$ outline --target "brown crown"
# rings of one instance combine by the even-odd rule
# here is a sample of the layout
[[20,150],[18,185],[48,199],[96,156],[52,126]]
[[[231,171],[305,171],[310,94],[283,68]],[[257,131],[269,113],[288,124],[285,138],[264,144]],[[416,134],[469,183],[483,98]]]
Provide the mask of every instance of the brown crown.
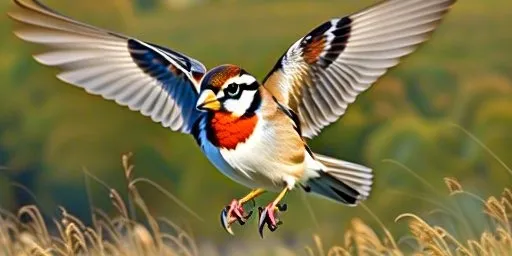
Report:
[[210,71],[212,73],[209,77],[209,79],[208,84],[216,88],[221,88],[222,86],[227,80],[240,74],[241,70],[240,68],[234,65],[223,65],[218,67],[217,67]]

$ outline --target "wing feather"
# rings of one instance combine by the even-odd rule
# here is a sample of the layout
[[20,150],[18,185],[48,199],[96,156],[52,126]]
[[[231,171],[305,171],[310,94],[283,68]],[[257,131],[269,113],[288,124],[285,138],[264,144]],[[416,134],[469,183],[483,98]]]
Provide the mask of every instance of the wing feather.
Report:
[[334,122],[345,113],[348,105],[354,102],[359,94],[365,91],[390,68],[398,64],[401,58],[415,51],[420,44],[427,40],[456,0],[385,0],[369,8],[345,17],[331,20],[320,25],[293,44],[281,58],[264,80],[265,87],[281,102],[297,113],[301,121],[303,136],[311,138],[318,134],[322,128]]
[[197,61],[173,50],[79,22],[57,13],[36,0],[13,0],[18,7],[14,12],[9,13],[10,17],[20,25],[14,32],[16,36],[26,41],[46,46],[48,50],[33,57],[43,65],[59,67],[61,71],[57,76],[60,80],[82,88],[87,92],[94,95],[98,95],[134,110],[173,130],[189,133],[193,125],[201,113],[194,109],[198,95],[199,87],[199,80],[206,72],[204,65]]

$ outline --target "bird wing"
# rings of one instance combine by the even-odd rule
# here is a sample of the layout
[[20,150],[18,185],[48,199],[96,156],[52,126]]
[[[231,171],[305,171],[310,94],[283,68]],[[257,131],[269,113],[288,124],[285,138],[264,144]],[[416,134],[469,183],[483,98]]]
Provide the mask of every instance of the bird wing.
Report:
[[359,12],[345,17],[330,20],[317,27],[293,44],[279,60],[264,80],[264,85],[279,101],[298,113],[304,137],[312,138],[319,133],[322,128],[339,119],[345,112],[349,104],[354,102],[357,96],[366,90],[390,68],[398,64],[401,58],[413,52],[419,44],[427,40],[445,14],[456,0],[386,0]]
[[190,134],[191,127],[200,114],[195,108],[199,90],[199,81],[206,72],[206,68],[198,61],[178,52],[133,38],[88,25],[59,14],[36,0],[13,0],[18,7],[8,15],[21,25],[15,31],[16,36],[26,41],[43,45],[47,48],[46,52],[33,56],[37,61],[45,65],[59,67],[62,71],[57,77],[63,81],[82,88],[90,94],[99,95],[108,100],[113,100],[119,104],[139,112],[164,126],[172,130]]

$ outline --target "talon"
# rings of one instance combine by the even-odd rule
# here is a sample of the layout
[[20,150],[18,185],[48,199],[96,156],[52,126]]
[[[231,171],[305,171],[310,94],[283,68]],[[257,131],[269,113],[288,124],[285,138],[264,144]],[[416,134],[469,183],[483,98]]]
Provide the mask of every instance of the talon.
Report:
[[230,205],[226,206],[221,212],[221,224],[222,226],[229,234],[234,235],[234,233],[231,228],[231,226],[234,222],[238,222],[241,225],[245,225],[245,224],[248,219],[252,214],[252,211],[249,211],[246,215],[244,209],[242,205],[240,204],[238,200],[233,200]]
[[252,216],[253,212],[252,210],[248,212],[244,217],[246,220],[250,218]]
[[241,225],[245,225],[247,219],[246,216],[241,216],[243,217],[236,216],[236,218],[237,222]]
[[261,237],[262,239],[263,237],[263,230],[265,225],[267,221],[267,212],[265,207],[265,211],[262,207],[259,207],[259,215],[260,215],[258,223],[258,230]]
[[269,230],[273,232],[277,229],[278,225],[280,225],[283,223],[278,219],[276,218],[278,213],[282,212],[287,210],[287,205],[279,203],[283,198],[289,190],[288,187],[285,187],[274,201],[267,206],[263,210],[260,206],[259,211],[260,214],[258,226],[260,235],[263,239],[263,230],[266,224]]
[[281,204],[278,204],[276,205],[279,211],[283,212],[287,211],[287,204],[285,203]]
[[276,228],[279,226],[272,226],[268,225],[269,230],[272,232],[273,232],[278,229]]
[[281,210],[279,209],[284,207],[279,207],[276,205],[271,204],[264,208],[259,207],[259,216],[260,214],[258,227],[259,227],[258,231],[259,231],[261,237],[263,238],[263,231],[265,226],[267,226],[270,231],[273,232],[277,229],[278,225],[282,224],[283,223],[276,218],[276,213],[280,211]]
[[221,224],[222,226],[229,234],[234,235],[233,231],[232,230],[230,225],[230,221],[228,215],[229,206],[226,206],[221,212]]

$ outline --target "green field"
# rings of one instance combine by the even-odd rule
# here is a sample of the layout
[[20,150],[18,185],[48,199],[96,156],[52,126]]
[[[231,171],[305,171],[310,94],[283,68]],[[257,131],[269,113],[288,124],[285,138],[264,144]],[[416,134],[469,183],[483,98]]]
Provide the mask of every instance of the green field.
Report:
[[[201,217],[200,221],[152,186],[140,183],[139,190],[152,214],[170,219],[188,230],[202,246],[225,244],[238,248],[287,243],[288,248],[303,248],[305,240],[313,245],[312,234],[320,235],[325,246],[344,243],[344,232],[356,216],[384,236],[378,222],[364,207],[350,208],[310,197],[305,200],[299,191],[286,198],[290,209],[283,217],[284,225],[264,240],[259,240],[255,221],[235,230],[237,236],[233,238],[224,233],[218,222],[220,210],[233,198],[245,194],[247,189],[230,181],[215,170],[203,156],[191,137],[171,132],[139,114],[65,84],[54,78],[56,70],[38,65],[29,55],[41,50],[17,39],[11,34],[13,23],[3,14],[0,25],[0,163],[9,170],[0,170],[0,209],[15,210],[21,204],[36,202],[46,216],[53,216],[60,204],[86,222],[91,222],[88,201],[107,212],[115,212],[107,196],[108,190],[90,177],[84,182],[84,169],[125,195],[127,188],[119,160],[123,152],[133,152],[137,176],[153,180],[176,196]],[[365,205],[398,238],[406,234],[409,228],[406,221],[395,223],[395,218],[405,212],[414,213],[434,223],[444,223],[462,239],[476,238],[491,221],[484,218],[478,201],[461,198],[456,202],[449,198],[443,177],[455,177],[468,190],[484,198],[502,193],[503,188],[512,184],[512,174],[506,166],[512,166],[512,35],[510,31],[512,2],[505,0],[460,0],[428,43],[390,72],[351,106],[344,117],[309,143],[315,151],[373,167],[376,177],[373,193]],[[141,10],[134,8],[128,0],[102,1],[98,0],[80,1],[46,0],[47,4],[76,19],[176,49],[201,61],[209,68],[224,63],[235,63],[262,79],[289,45],[329,18],[342,16],[375,2],[347,0],[216,1],[178,10],[167,8],[162,4],[156,8]],[[459,209],[469,221],[464,229],[430,212],[445,207]],[[37,197],[33,199],[12,184],[22,183]],[[9,0],[0,2],[0,12],[5,13],[13,7]],[[275,196],[269,194],[259,200],[263,203]]]

